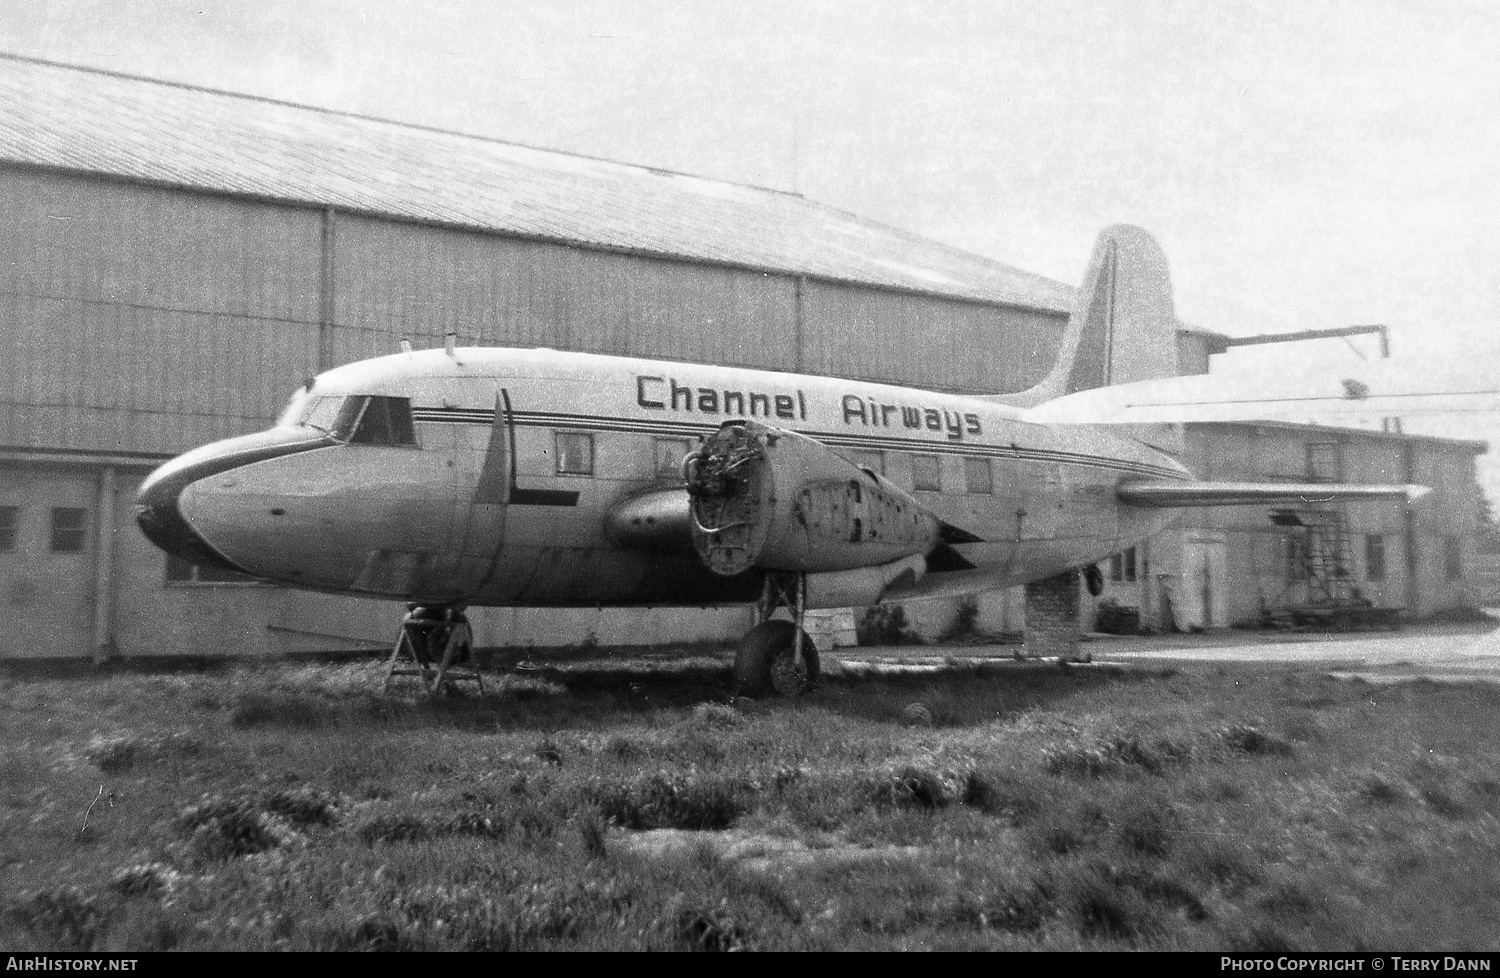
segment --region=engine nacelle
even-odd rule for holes
[[[833,572],[875,567],[927,553],[939,544],[941,522],[905,492],[883,478],[844,459],[813,438],[753,421],[728,421],[685,461],[684,471],[691,503],[693,541],[700,558],[714,572],[731,577],[752,568],[812,573]]]

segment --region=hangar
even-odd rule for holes
[[[243,581],[165,558],[136,532],[128,504],[139,481],[163,459],[208,441],[266,426],[300,380],[327,367],[457,335],[458,343],[561,348],[854,377],[956,392],[1003,392],[1027,388],[1048,368],[1073,299],[1070,287],[789,194],[344,113],[10,56],[0,56],[0,315],[8,345],[0,376],[0,590],[11,628],[3,657],[257,654],[384,646],[396,611],[389,603],[310,594]],[[1346,533],[1385,538],[1379,596],[1417,614],[1468,601],[1462,572],[1476,517],[1472,443],[1285,425],[1191,431],[1198,470],[1217,477],[1254,458],[1291,477],[1287,456],[1323,465],[1333,442],[1346,477],[1378,455],[1387,482],[1399,471],[1441,487],[1444,503],[1425,517],[1350,509]],[[1121,555],[1118,596],[1151,625],[1218,625],[1245,615],[1242,581],[1298,574],[1296,534],[1237,524],[1261,511],[1217,518],[1212,511],[1143,554]],[[749,611],[484,609],[473,616],[479,644],[648,643],[739,635]],[[1184,371],[1203,371],[1220,338],[1184,326],[1178,349]],[[1018,599],[987,597],[984,613],[990,627],[1015,628]],[[920,612],[932,621],[954,612],[947,604]],[[1204,596],[1198,621],[1190,617],[1191,594]],[[1255,451],[1225,448],[1250,437]]]

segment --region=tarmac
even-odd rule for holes
[[[1493,621],[1461,624],[1412,624],[1392,632],[1269,632],[1228,630],[1191,634],[1132,636],[1086,634],[1082,649],[1092,657],[1092,664],[1131,667],[1234,667],[1283,671],[1311,671],[1375,682],[1396,682],[1419,678],[1435,681],[1500,681],[1500,609],[1488,609]],[[969,645],[939,645],[918,647],[837,649],[823,655],[847,668],[901,671],[933,671],[949,660],[1016,660],[1023,649],[1015,644]]]

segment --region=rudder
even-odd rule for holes
[[[1166,257],[1159,244],[1143,229],[1125,224],[1105,227],[1096,241],[1087,273],[1078,293],[1052,369],[1042,381],[1026,391],[997,398],[1019,407],[1031,407],[1057,397],[1111,385],[1178,375],[1177,327]]]

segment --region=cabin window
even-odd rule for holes
[[[941,491],[941,476],[939,459],[932,455],[912,455],[913,489],[918,490]]]
[[[1365,539],[1365,579],[1374,583],[1386,580],[1386,561],[1385,538],[1379,534],[1366,534]]]
[[[409,398],[385,396],[370,396],[350,399],[351,403],[364,402],[349,442],[357,444],[395,446],[416,446],[417,442]]]
[[[51,551],[57,553],[75,553],[84,551],[86,547],[87,509],[75,507],[54,507],[51,511]]]
[[[966,457],[964,461],[965,481],[967,491],[972,494],[993,494],[993,474],[992,461],[987,458]]]
[[[6,552],[15,550],[20,509],[16,506],[0,506],[0,552]]]
[[[167,555],[165,581],[171,585],[192,584],[221,584],[226,583],[257,584],[261,583],[258,579],[217,565],[206,565],[194,564],[174,556]]]
[[[885,464],[885,453],[881,451],[857,451],[849,452],[849,460],[858,467],[869,470],[879,475],[884,475],[886,471]]]
[[[1457,536],[1445,536],[1443,540],[1444,544],[1444,557],[1445,575],[1448,580],[1459,580],[1463,578],[1463,567],[1461,541]]]
[[[681,478],[684,458],[690,452],[690,444],[687,439],[665,438],[656,438],[654,444],[654,471],[656,476],[661,477]]]
[[[592,475],[594,463],[593,444],[593,436],[587,433],[569,432],[555,432],[556,462],[556,474],[579,475]]]

